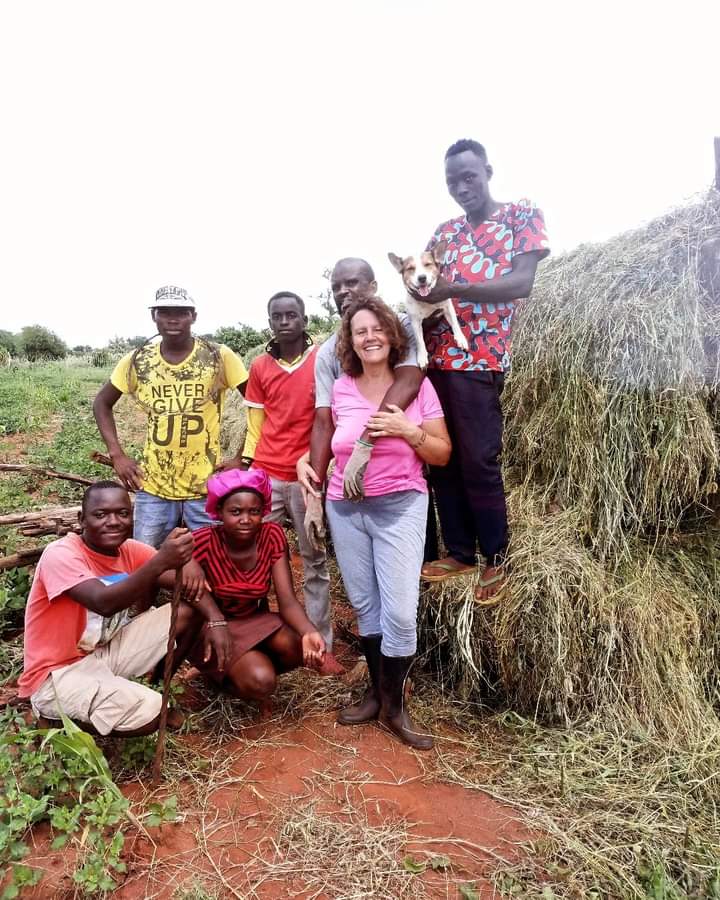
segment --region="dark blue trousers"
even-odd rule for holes
[[[453,448],[447,467],[430,467],[430,479],[435,496],[443,539],[449,555],[460,562],[475,565],[477,547],[490,565],[499,565],[503,560],[508,541],[507,513],[501,465],[503,422],[500,398],[504,384],[504,374],[499,372],[460,372],[429,370],[428,375],[440,399]]]

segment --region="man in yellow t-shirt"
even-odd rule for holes
[[[135,490],[134,538],[157,548],[171,530],[182,522],[192,530],[211,523],[205,511],[206,480],[220,464],[220,421],[225,390],[236,387],[243,395],[248,375],[242,360],[226,346],[194,337],[190,331],[196,318],[195,301],[181,288],[169,286],[158,289],[151,314],[160,338],[160,342],[149,342],[123,357],[112,372],[110,380],[99,391],[94,402],[95,418],[119,479],[126,488]],[[113,407],[123,394],[131,394],[147,415],[147,429],[142,468],[126,454],[118,438]],[[238,459],[224,465],[241,465]]]

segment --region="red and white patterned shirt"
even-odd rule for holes
[[[448,241],[441,275],[450,283],[476,284],[500,278],[512,271],[512,258],[522,253],[537,252],[541,259],[550,253],[542,211],[526,200],[503,205],[488,219],[474,229],[463,215],[440,225],[427,245],[429,251],[442,239]],[[508,302],[496,304],[452,299],[461,329],[468,341],[469,351],[463,351],[454,341],[449,323],[442,317],[433,323],[425,332],[430,368],[454,371],[506,371],[510,366],[512,327],[515,303]]]

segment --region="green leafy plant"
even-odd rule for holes
[[[31,827],[40,821],[49,821],[53,832],[52,849],[59,849],[74,840],[79,850],[78,865],[73,877],[78,888],[85,896],[106,893],[117,887],[117,877],[126,871],[122,857],[127,824],[138,822],[129,810],[129,803],[114,782],[106,760],[93,738],[63,715],[61,728],[37,729],[29,727],[17,713],[7,712],[0,716],[0,725],[3,735],[0,739],[0,867],[9,867],[12,874],[2,899],[15,897],[24,886],[36,883],[41,874],[20,862],[29,852],[26,837]],[[175,821],[177,815],[176,799],[172,797],[163,802],[151,804],[147,819],[160,822]]]

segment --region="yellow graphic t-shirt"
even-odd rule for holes
[[[206,495],[206,481],[220,460],[220,420],[225,391],[246,382],[248,374],[242,360],[228,347],[196,339],[192,352],[180,364],[170,364],[161,357],[159,342],[150,344],[126,355],[117,364],[109,380],[120,392],[132,394],[148,415],[148,426],[143,455],[143,490],[166,499],[195,499]]]

